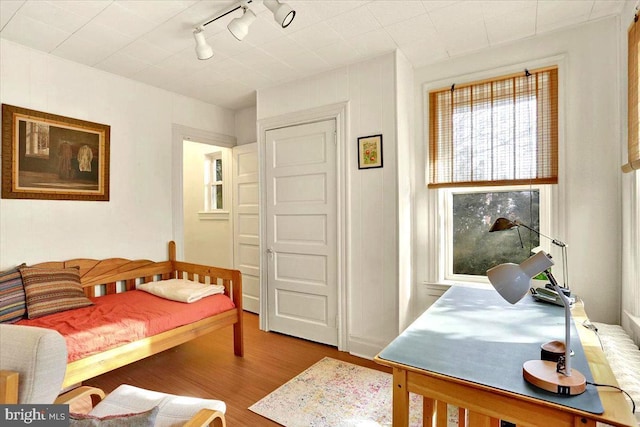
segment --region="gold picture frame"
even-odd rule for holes
[[[13,199],[72,200],[81,201],[109,201],[110,126],[9,105],[2,103],[2,198]]]
[[[378,134],[379,135],[374,135],[358,138],[358,169],[379,168],[383,167],[382,135]]]

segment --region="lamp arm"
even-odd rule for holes
[[[556,280],[548,268],[545,272],[554,289],[560,297],[564,304],[565,318],[565,363],[564,370],[558,371],[567,376],[571,376],[571,366],[570,333],[571,327],[570,302],[566,295],[561,290]]]
[[[514,221],[515,225],[521,226],[530,230],[550,240],[551,240],[552,244],[563,248],[567,245],[563,242],[546,235],[518,221]]]

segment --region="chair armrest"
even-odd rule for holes
[[[0,404],[18,404],[19,373],[14,371],[4,370],[0,370]]]
[[[226,423],[224,415],[222,412],[209,409],[200,409],[186,424],[185,422],[184,427],[205,427],[209,426],[216,427],[226,427]]]
[[[92,407],[95,407],[106,396],[103,390],[94,387],[86,386],[81,386],[76,388],[62,394],[58,396],[54,403],[57,404],[71,404],[78,400],[83,398],[90,397],[92,403]]]

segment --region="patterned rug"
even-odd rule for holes
[[[249,410],[287,427],[367,427],[392,426],[392,376],[386,373],[326,357],[321,360],[250,407]],[[410,427],[422,427],[422,405],[419,397],[411,394],[410,415]],[[449,411],[449,426],[457,426],[457,420],[452,418],[456,413]]]

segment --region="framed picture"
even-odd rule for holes
[[[2,198],[13,199],[80,200],[89,201],[109,201],[109,168],[110,126],[4,104],[2,105]]]
[[[358,169],[377,168],[381,168],[383,165],[382,138],[382,134],[378,135],[375,135],[358,138]]]

